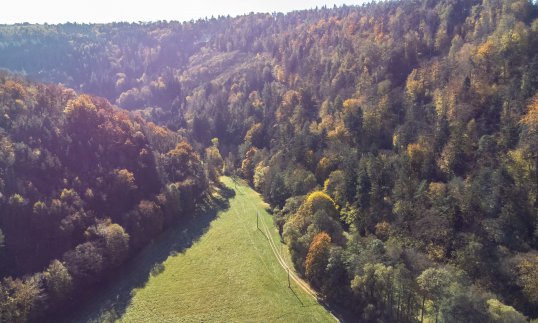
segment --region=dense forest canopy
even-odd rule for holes
[[[172,145],[155,144],[162,132],[189,140],[194,148],[183,144],[175,148],[190,156],[205,155],[206,176],[216,182],[220,169],[241,174],[270,202],[276,222],[292,254],[295,267],[329,301],[347,308],[362,320],[413,322],[425,319],[448,322],[519,322],[538,317],[538,6],[526,0],[425,0],[378,2],[357,7],[326,8],[282,14],[252,14],[234,18],[224,17],[185,23],[24,25],[0,26],[0,66],[44,82],[59,82],[82,92],[103,96],[121,107],[135,111],[167,129],[134,118],[120,143],[130,140],[126,153],[146,149],[154,164],[145,168],[123,164],[137,159],[125,158],[102,163],[101,170],[76,184],[72,178],[47,187],[47,209],[63,188],[89,187],[121,202],[110,202],[111,209],[92,211],[110,217],[111,221],[93,223],[88,235],[97,239],[105,226],[123,225],[132,242],[137,232],[153,225],[140,224],[135,230],[122,215],[134,206],[158,209],[163,184],[184,179],[159,173],[160,164],[174,168]],[[77,116],[99,112],[104,101],[81,95],[54,102],[62,107],[48,123],[61,122],[67,143],[58,146],[46,142],[56,131],[31,135],[34,113],[19,118],[19,128],[5,128],[5,141],[1,175],[20,184],[4,184],[6,210],[34,208],[39,194],[43,180],[32,160],[35,147],[43,145],[83,152],[86,162],[70,165],[68,154],[48,148],[72,176],[94,164],[111,139],[106,131],[88,143],[74,139],[77,135],[89,137],[112,114],[131,120],[125,112],[107,112],[77,126]],[[10,253],[9,211],[2,211],[0,243]],[[50,248],[51,254],[33,267],[26,267],[23,258],[15,260],[24,274],[38,269],[47,261],[65,251]],[[111,183],[127,186],[132,174],[137,193],[125,200]],[[16,95],[10,92],[9,110],[25,115]],[[20,99],[24,105],[47,111],[36,97],[32,104]],[[18,123],[9,113],[0,125]],[[203,191],[205,179],[193,184]],[[12,155],[29,163],[13,163]],[[33,252],[34,245],[26,246],[22,253]],[[47,172],[53,183],[59,177]],[[66,196],[69,207],[76,202]],[[68,257],[58,264],[70,264]],[[19,141],[31,148],[18,147]]]
[[[43,311],[58,308],[66,301],[103,278],[106,273],[119,266],[133,251],[138,249],[163,230],[164,225],[181,216],[190,212],[206,188],[207,182],[199,156],[186,141],[181,141],[177,134],[112,106],[105,99],[77,93],[64,87],[29,83],[7,75],[0,75],[0,241],[0,276],[5,277],[0,284],[0,322],[15,322],[36,319]]]

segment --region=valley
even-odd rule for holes
[[[262,199],[258,194],[242,182],[236,183],[229,177],[223,177],[223,183],[228,190],[234,190],[235,195],[229,199],[229,206],[215,214],[210,211],[196,216],[187,226],[170,229],[148,246],[116,276],[116,280],[107,284],[102,293],[98,293],[72,320],[79,322],[97,322],[118,320],[122,322],[198,322],[202,321],[251,322],[334,322],[335,318],[308,293],[293,279],[289,289],[287,274],[275,256],[269,240],[273,239],[278,255],[283,251],[277,231]],[[289,256],[284,252],[282,259],[289,267]],[[259,230],[256,226],[256,213],[259,213]],[[151,270],[162,265],[162,271]]]

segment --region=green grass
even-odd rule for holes
[[[182,242],[182,235],[193,235],[186,229],[176,229],[163,235],[162,239],[144,250],[123,274],[107,288],[107,292],[83,313],[81,321],[105,321],[117,319],[124,322],[308,322],[330,322],[334,320],[328,311],[292,282],[292,289],[288,288],[287,273],[279,264],[269,245],[267,238],[256,226],[256,212],[259,212],[259,219],[269,227],[274,240],[278,243],[279,236],[260,196],[246,185],[235,185],[230,178],[223,178],[224,185],[236,190],[236,195],[229,200],[229,208],[216,214],[213,221],[208,220],[200,237],[187,248],[180,249],[179,253],[172,251],[168,257],[163,259],[164,270],[156,275],[148,274],[149,264],[155,263],[153,253],[164,250],[168,253],[174,239]],[[136,267],[142,266],[142,274]],[[139,279],[144,275],[139,283],[133,283]]]

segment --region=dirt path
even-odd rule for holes
[[[263,225],[271,248],[281,266],[286,270],[289,271],[290,277],[295,282],[306,292],[316,299],[318,299],[318,295],[304,280],[297,276],[293,269],[289,268],[279,251],[269,230],[265,222],[266,221],[261,221]]]

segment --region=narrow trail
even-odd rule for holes
[[[265,222],[266,221],[261,221],[264,227],[266,233],[268,237],[270,246],[277,259],[280,264],[284,269],[289,271],[290,277],[292,279],[306,292],[310,295],[317,300],[318,296],[316,292],[302,279],[296,275],[295,271],[288,266],[282,256],[279,252],[277,247],[271,234]]]

